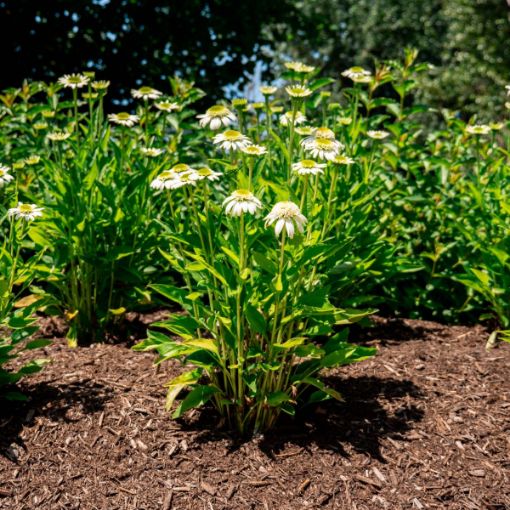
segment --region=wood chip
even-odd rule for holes
[[[200,488],[207,493],[212,496],[216,495],[216,488],[214,487],[210,484],[206,482],[202,481],[200,484]]]

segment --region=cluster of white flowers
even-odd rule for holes
[[[313,158],[317,158],[323,160],[333,160],[343,148],[343,146],[340,142],[336,140],[333,131],[328,128],[315,128],[311,135],[303,139],[301,143],[305,151],[309,152]]]
[[[211,181],[218,180],[221,175],[221,173],[213,171],[208,167],[203,167],[196,169],[182,163],[180,163],[167,170],[166,170],[159,174],[150,184],[151,188],[159,190],[168,189],[177,189],[188,185],[195,186],[198,181],[206,180]]]

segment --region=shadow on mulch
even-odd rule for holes
[[[430,340],[433,338],[447,338],[449,333],[447,328],[437,325],[433,327],[431,322],[425,326],[419,325],[419,321],[413,321],[412,325],[407,324],[405,319],[397,318],[384,318],[376,316],[372,318],[372,324],[368,327],[364,327],[357,324],[352,325],[350,331],[350,338],[352,342],[357,343],[371,342],[375,340],[379,341],[382,345],[414,340]]]
[[[414,404],[408,402],[410,398],[417,399],[424,398],[420,388],[411,381],[376,377],[363,376],[346,378],[336,377],[325,378],[325,382],[343,395],[345,401],[339,402],[331,400],[305,410],[292,419],[283,414],[278,424],[273,430],[257,440],[259,447],[268,457],[272,458],[291,444],[305,448],[315,445],[322,449],[334,451],[345,457],[350,457],[345,446],[349,444],[356,452],[364,453],[382,462],[386,462],[381,453],[381,440],[385,437],[406,441],[403,434],[413,428],[413,424],[422,420],[424,412]],[[205,406],[193,421],[182,421],[183,430],[199,432],[195,440],[201,443],[222,440],[231,436],[218,428],[220,418],[211,406]],[[229,450],[234,451],[241,447],[245,441],[241,439],[233,439]]]
[[[17,455],[12,445],[17,445],[25,449],[24,442],[20,435],[25,425],[31,427],[36,424],[37,418],[44,417],[53,422],[62,421],[68,423],[81,420],[78,418],[74,419],[68,415],[68,411],[78,408],[85,414],[92,414],[102,410],[106,402],[111,399],[113,389],[88,379],[68,384],[53,384],[49,382],[43,382],[20,388],[24,395],[29,399],[25,402],[11,402],[3,403],[0,412],[0,456],[4,456],[17,463]]]

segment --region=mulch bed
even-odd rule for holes
[[[378,345],[380,355],[369,361],[329,372],[328,381],[345,396],[345,403],[326,402],[293,422],[283,420],[276,431],[245,443],[234,440],[223,430],[218,417],[209,406],[180,422],[172,421],[163,408],[165,390],[161,385],[181,370],[177,363],[154,368],[152,353],[134,353],[124,345],[99,345],[71,350],[58,338],[45,352],[54,361],[42,372],[21,385],[31,402],[5,406],[0,410],[0,509],[12,509],[147,509],[168,510],[275,509],[282,510],[321,509],[510,509],[510,344],[485,352],[487,333],[482,327],[447,327],[424,321],[376,319],[375,329],[360,333],[363,342]]]

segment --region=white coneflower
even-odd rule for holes
[[[243,108],[244,107],[248,104],[248,100],[245,98],[234,98],[232,101],[232,106],[237,109]]]
[[[293,61],[289,62],[284,63],[285,67],[288,69],[298,73],[310,73],[314,71],[315,67],[307,65],[301,62]]]
[[[340,74],[356,83],[368,83],[372,80],[372,76],[371,72],[366,70],[361,67],[351,67]]]
[[[367,136],[371,138],[376,140],[380,140],[384,139],[388,137],[390,133],[386,131],[382,130],[370,130],[367,132]]]
[[[9,173],[9,168],[6,166],[0,165],[0,187],[1,187],[7,184],[15,178]]]
[[[491,129],[492,130],[501,130],[504,126],[505,125],[501,122],[496,122],[494,123],[490,123],[489,126]]]
[[[110,81],[104,80],[98,80],[100,81],[95,81],[91,83],[91,87],[95,90],[101,90],[99,91],[106,90],[110,85]]]
[[[302,136],[308,136],[313,134],[314,130],[314,128],[310,126],[304,126],[300,127],[296,127],[295,129],[295,132]]]
[[[315,175],[323,173],[326,166],[326,164],[322,163],[318,163],[312,160],[305,159],[293,164],[292,167],[293,171],[300,175]]]
[[[148,147],[144,147],[140,148],[140,150],[145,156],[154,158],[162,154],[163,154],[164,150],[163,149]]]
[[[332,161],[333,163],[341,165],[351,165],[355,163],[355,160],[352,158],[344,155],[340,155],[335,157]]]
[[[53,141],[63,141],[67,139],[71,136],[71,133],[64,131],[56,131],[47,134],[47,138]]]
[[[289,238],[293,238],[295,233],[296,228],[302,234],[307,221],[306,217],[302,214],[298,205],[289,201],[285,201],[276,203],[265,219],[265,223],[266,227],[275,224],[275,233],[278,237],[284,228]]]
[[[335,140],[335,135],[333,131],[330,129],[326,127],[318,127],[320,128],[315,128],[314,127],[312,136],[309,137],[303,140],[302,143],[305,144],[313,140],[311,139],[313,138],[323,138],[331,140]]]
[[[58,79],[58,83],[68,88],[75,89],[81,88],[88,84],[90,80],[88,77],[81,74],[71,74],[69,75],[64,75]]]
[[[277,87],[273,86],[261,86],[259,89],[260,93],[265,96],[267,96],[275,94],[278,89]]]
[[[279,121],[282,126],[289,126],[292,121],[292,112],[286,112],[280,116]],[[299,111],[298,110],[295,114],[294,121],[294,125],[298,125],[306,122],[306,117]]]
[[[490,126],[486,125],[471,125],[466,127],[466,131],[468,134],[479,135],[485,135],[490,134],[491,130]]]
[[[176,189],[188,185],[195,185],[196,181],[200,179],[197,175],[196,171],[187,165],[183,164],[177,164],[169,170],[165,170],[160,174],[151,182],[150,187],[154,189]]]
[[[24,162],[29,165],[35,165],[39,163],[41,158],[39,155],[32,155],[26,158],[25,158]]]
[[[224,200],[223,205],[225,208],[226,215],[239,216],[244,213],[255,214],[257,210],[263,206],[260,201],[251,191],[244,189],[240,189],[235,191],[228,197]]]
[[[343,146],[340,142],[326,138],[310,137],[310,141],[303,143],[305,140],[301,141],[305,150],[310,153],[312,157],[324,160],[331,160],[336,157]]]
[[[198,175],[200,179],[205,179],[210,181],[214,181],[218,180],[221,176],[222,174],[219,172],[214,171],[208,167],[201,167],[196,170],[197,177]]]
[[[226,107],[222,105],[215,105],[206,110],[206,114],[201,114],[196,116],[201,120],[199,122],[201,127],[209,126],[211,130],[216,130],[222,127],[228,127],[236,121],[236,116]]]
[[[248,137],[247,137],[240,132],[235,130],[228,130],[223,133],[214,136],[213,143],[218,145],[227,152],[234,150],[239,150],[251,144],[251,142]]]
[[[136,115],[130,114],[126,112],[121,112],[116,114],[109,114],[108,117],[109,121],[124,126],[131,127],[139,121],[139,117]]]
[[[180,109],[180,108],[179,104],[175,102],[166,101],[163,101],[155,103],[155,107],[160,110],[162,111],[169,112],[175,111]]]
[[[345,126],[350,125],[352,122],[352,118],[350,117],[341,117],[337,119],[338,124]]]
[[[301,99],[305,98],[309,96],[314,92],[308,88],[304,86],[298,85],[290,85],[292,86],[287,86],[285,89],[288,94],[292,98],[296,98]]]
[[[43,208],[37,206],[33,204],[24,204],[21,202],[19,202],[17,207],[8,209],[8,214],[9,218],[14,216],[17,220],[21,218],[27,221],[33,220],[37,217],[41,217],[42,215]]]
[[[261,110],[265,108],[265,103],[263,102],[256,102],[249,104],[245,109],[246,112],[252,111]]]
[[[146,100],[151,99],[156,99],[162,96],[162,92],[159,91],[151,87],[144,86],[138,89],[132,89],[131,92],[132,96],[136,99],[142,99]]]
[[[259,156],[263,155],[267,153],[267,149],[264,147],[259,145],[253,144],[252,144],[245,147],[241,148],[241,151],[249,156]]]

